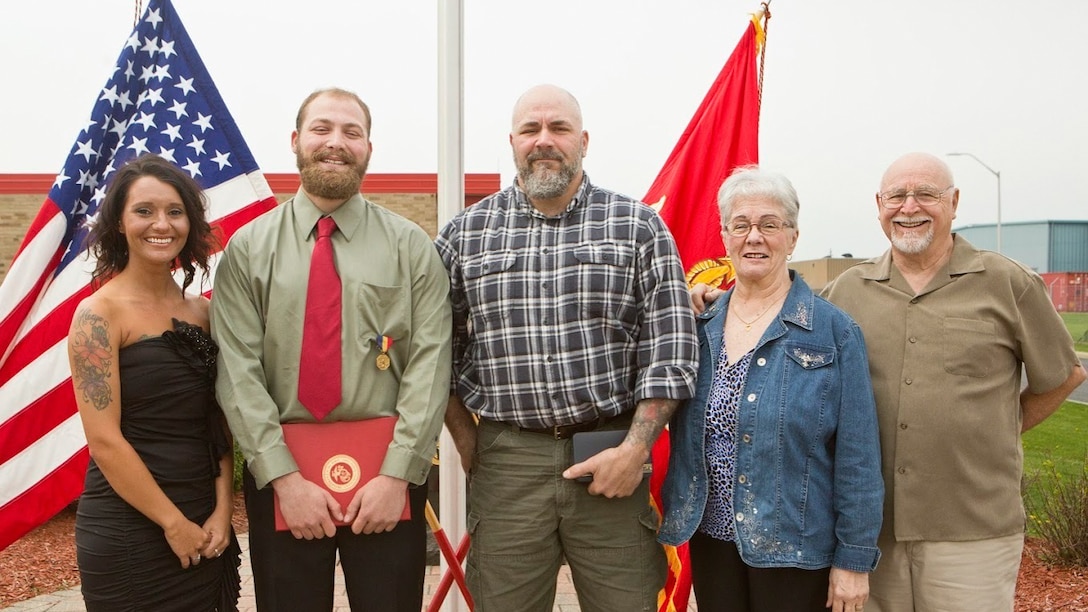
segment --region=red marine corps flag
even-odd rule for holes
[[[719,187],[735,167],[758,163],[758,133],[761,79],[756,61],[761,56],[765,35],[759,19],[769,19],[768,11],[753,16],[747,29],[701,103],[643,200],[657,209],[674,236],[689,283],[702,281],[712,285],[728,285],[733,280],[732,266],[725,257],[716,198]]]
[[[90,272],[96,264],[86,256],[84,241],[113,172],[138,154],[155,153],[189,172],[206,191],[209,218],[223,244],[237,228],[275,205],[275,199],[169,0],[152,0],[129,36],[103,88],[95,94],[93,108],[36,218],[31,224],[0,289],[0,550],[50,518],[81,493],[89,456],[71,385],[66,343],[67,330],[78,302],[90,293]]]
[[[734,273],[723,244],[716,196],[720,185],[736,166],[758,163],[758,132],[761,80],[756,62],[762,53],[766,20],[771,16],[765,9],[752,17],[750,24],[708,92],[643,200],[656,208],[675,238],[689,285],[700,282],[723,287],[731,285]],[[665,587],[658,597],[659,612],[681,612],[687,609],[691,586],[687,544],[677,547],[666,546],[668,573]],[[669,437],[666,429],[653,448],[654,466],[668,466]],[[660,489],[665,476],[665,469],[655,469],[651,478],[651,500],[660,513],[661,507]]]

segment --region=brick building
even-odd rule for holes
[[[0,174],[0,282],[4,277],[27,231],[42,205],[53,183],[54,176],[45,174]],[[438,231],[437,198],[437,176],[433,174],[372,174],[365,177],[362,191],[367,198],[382,206],[414,221],[433,237]],[[500,189],[500,178],[498,174],[465,174],[465,206],[472,204]],[[283,174],[267,173],[265,176],[279,203],[295,195],[299,185],[298,174]]]

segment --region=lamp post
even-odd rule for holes
[[[1002,253],[1001,220],[1001,175],[1000,171],[994,169],[973,154],[968,152],[954,152],[946,154],[949,156],[967,156],[973,159],[985,168],[995,176],[997,180],[997,211],[996,234],[996,249],[999,254]]]

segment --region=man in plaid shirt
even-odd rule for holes
[[[462,212],[442,230],[435,243],[450,273],[454,326],[454,380],[446,421],[470,479],[468,529],[472,537],[466,576],[478,611],[551,611],[559,565],[565,559],[570,565],[582,610],[654,611],[666,571],[662,548],[654,541],[657,523],[642,470],[654,442],[680,400],[691,397],[697,368],[697,341],[683,272],[673,239],[657,214],[643,203],[593,185],[581,168],[588,142],[577,100],[564,89],[544,84],[528,90],[515,104],[510,139],[518,173],[515,184]],[[571,437],[575,432],[626,429],[624,442],[571,466]]]

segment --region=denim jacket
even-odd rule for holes
[[[876,545],[882,518],[883,486],[876,414],[864,341],[859,328],[848,315],[819,297],[791,270],[792,285],[777,320],[772,321],[755,348],[738,407],[733,511],[740,557],[752,567],[793,567],[815,569],[831,566],[865,573],[875,569],[880,553]],[[664,516],[658,540],[676,546],[688,540],[699,527],[707,501],[707,471],[705,451],[705,413],[723,340],[725,318],[732,290],[697,317],[700,363],[695,396],[681,405],[671,420],[671,458],[662,491]]]

